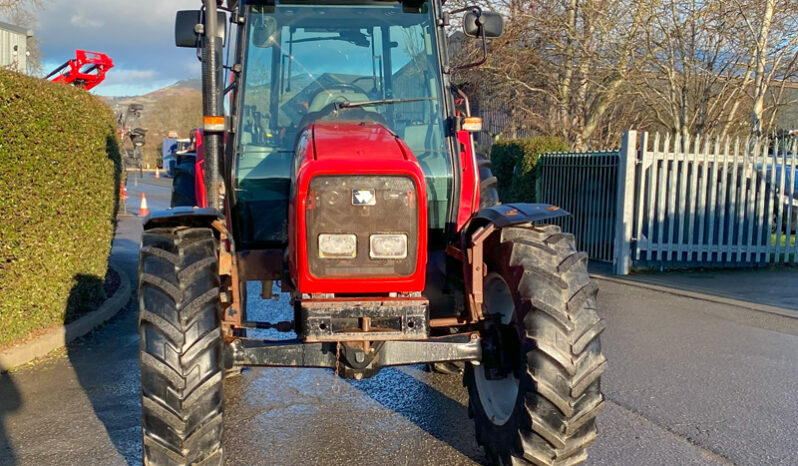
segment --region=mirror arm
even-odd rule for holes
[[[450,74],[456,71],[466,69],[477,67],[483,64],[487,61],[488,52],[487,51],[487,45],[486,36],[483,27],[481,37],[482,39],[482,57],[479,61],[467,64],[454,66],[455,67],[449,67],[448,72]]]
[[[468,11],[473,11],[478,17],[481,16],[482,11],[481,7],[474,5],[473,6],[469,6],[454,10],[447,13],[450,16],[460,13]]]
[[[447,68],[446,73],[451,74],[456,71],[466,69],[473,68],[484,64],[487,60],[488,53],[487,50],[487,42],[485,32],[480,22],[482,11],[481,7],[474,5],[455,10],[448,13],[450,16],[456,14],[468,11],[471,11],[475,13],[477,17],[477,26],[481,29],[482,49],[482,57],[479,61],[463,65],[459,65]]]

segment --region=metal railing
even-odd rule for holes
[[[781,141],[684,138],[655,135],[652,139],[645,133],[630,131],[624,137],[623,149],[620,154],[619,187],[625,193],[617,208],[622,215],[616,225],[619,249],[616,259],[616,273],[628,273],[631,263],[638,265],[734,266],[797,262],[798,250],[795,240],[795,217],[798,212],[795,150],[787,151]]]
[[[557,221],[563,229],[576,235],[578,247],[587,252],[592,259],[613,262],[616,274],[627,274],[632,267],[752,266],[779,263],[798,264],[798,243],[795,238],[798,221],[798,164],[795,140],[780,141],[685,138],[631,131],[625,133],[621,152],[552,153],[542,155],[538,163],[537,201],[558,205],[572,214]]]
[[[578,248],[588,253],[591,259],[612,262],[614,255],[614,231],[616,207],[618,152],[577,152],[575,153],[549,153],[541,155],[538,161],[536,195],[538,202],[554,204],[569,212],[571,216],[555,219],[551,223],[560,225],[562,229],[575,235]]]

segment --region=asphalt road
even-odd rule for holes
[[[601,340],[610,365],[602,381],[608,404],[599,418],[600,438],[590,450],[589,464],[615,465],[798,464],[798,395],[798,319],[763,322],[764,316],[745,316],[740,309],[609,282],[600,282],[599,311],[609,324]],[[458,377],[427,373],[419,366],[383,370],[373,379],[358,381],[339,380],[329,371],[317,369],[251,369],[226,383],[225,447],[230,465],[315,464],[484,464],[485,458],[474,439],[474,430],[466,409],[467,394]],[[108,324],[43,363],[0,376],[0,465],[113,465],[140,464],[136,307],[134,301]],[[136,217],[122,217],[112,258],[134,278],[140,223]],[[145,173],[144,187],[151,210],[168,206],[168,180],[151,180]],[[250,303],[249,313],[284,320],[290,313],[285,295],[276,301]],[[137,211],[139,192],[128,180],[131,211]],[[253,283],[250,295],[257,298],[259,284]]]

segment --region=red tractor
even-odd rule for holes
[[[479,129],[479,120],[469,115],[466,96],[451,85],[453,72],[480,63],[452,64],[446,54],[448,21],[457,14],[466,35],[477,38],[487,54],[487,40],[502,34],[502,17],[474,6],[446,12],[440,0],[250,0],[219,5],[216,0],[204,0],[203,10],[177,12],[176,45],[198,48],[203,70],[202,171],[208,207],[184,206],[150,215],[145,221],[140,260],[139,290],[144,463],[162,465],[223,464],[223,385],[226,372],[242,366],[327,367],[343,378],[373,377],[383,367],[412,364],[461,365],[478,441],[494,464],[576,464],[587,458],[586,447],[596,439],[595,417],[604,405],[598,381],[606,366],[598,338],[605,325],[596,312],[596,286],[587,275],[587,255],[575,250],[573,236],[540,222],[567,214],[551,204],[499,204],[488,160],[475,154],[470,131]],[[281,322],[251,321],[247,315],[247,282],[261,281],[265,300],[276,281],[290,295],[295,319]],[[295,339],[276,341],[246,338],[250,328],[269,328],[295,333]],[[222,63],[224,43],[230,43],[229,63]]]

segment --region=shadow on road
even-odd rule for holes
[[[0,372],[0,466],[13,465],[15,462],[15,457],[10,438],[6,433],[5,420],[8,415],[20,409],[22,404],[20,395],[16,388],[12,378],[7,372]]]
[[[449,397],[435,388],[396,368],[385,368],[373,378],[357,381],[349,380],[350,385],[360,390],[385,407],[399,414],[437,439],[446,443],[462,454],[479,463],[485,464],[486,459],[480,447],[477,445],[473,428],[473,423],[469,417],[467,407]],[[438,374],[430,374],[431,377],[458,377]]]
[[[138,338],[135,328],[135,317],[132,300],[111,320],[86,336],[67,345],[67,354],[78,381],[90,402],[96,416],[102,423],[110,441],[120,456],[130,464],[137,464],[140,457],[140,422],[138,354]],[[104,281],[94,275],[76,275],[67,304],[67,317],[96,308],[96,301],[92,295],[103,288]],[[116,290],[107,290],[111,293]]]

